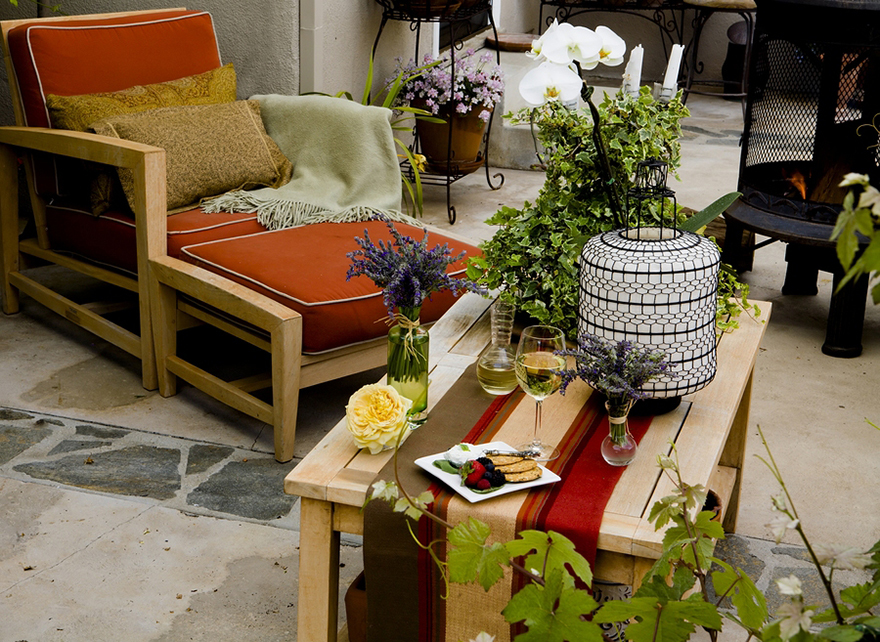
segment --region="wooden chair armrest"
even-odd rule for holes
[[[276,301],[245,286],[217,274],[169,256],[151,257],[150,264],[151,273],[159,282],[264,330],[269,330],[280,322],[301,317],[299,313]]]
[[[0,128],[0,143],[26,150],[56,154],[124,168],[135,168],[142,163],[145,156],[152,154],[165,154],[163,149],[143,144],[99,135],[91,133],[31,127],[8,126]]]

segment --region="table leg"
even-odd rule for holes
[[[736,469],[736,480],[728,502],[723,523],[724,530],[729,533],[735,532],[736,526],[746,441],[749,421],[751,395],[754,372],[752,371],[746,384],[729,433],[727,441],[718,464]]]
[[[340,535],[332,527],[333,503],[302,497],[301,502],[300,552],[297,615],[298,619],[297,638],[300,642],[336,642],[338,622],[337,608],[339,589],[339,553]]]

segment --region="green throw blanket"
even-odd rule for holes
[[[348,222],[366,220],[381,215],[391,220],[418,225],[422,224],[401,212],[401,176],[390,120],[392,111],[379,107],[365,106],[343,99],[324,96],[298,96],[258,95],[250,98],[259,101],[266,130],[295,168],[291,180],[280,188],[266,188],[250,191],[234,191],[203,201],[202,206],[205,212],[256,212],[260,223],[271,230],[321,222]]]

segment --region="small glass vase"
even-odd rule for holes
[[[409,412],[409,420],[416,425],[426,421],[428,404],[429,334],[427,330],[418,325],[420,308],[402,308],[398,317],[399,322],[388,331],[387,383],[393,387],[403,396],[411,400],[413,404]]]
[[[622,402],[609,402],[605,403],[609,421],[609,434],[603,440],[600,447],[600,452],[607,463],[614,466],[625,466],[629,464],[635,459],[637,452],[637,444],[629,430],[628,423],[628,415],[632,405],[632,401]]]
[[[476,372],[478,381],[483,389],[491,395],[507,395],[517,388],[518,384],[515,373],[515,349],[510,343],[514,319],[514,306],[504,303],[499,299],[494,302],[490,310],[491,330],[491,343],[483,350],[478,359]]]

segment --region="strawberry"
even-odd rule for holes
[[[485,473],[485,467],[480,462],[473,460],[467,462],[461,467],[460,472],[464,480],[464,484],[469,487],[475,487]]]

